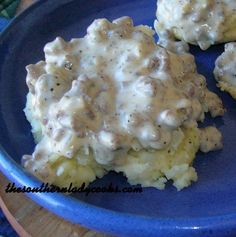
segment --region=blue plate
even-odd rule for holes
[[[223,51],[223,45],[210,48],[205,52],[201,51],[196,47],[192,47],[191,51],[195,55],[199,71],[206,76],[209,88],[219,94],[223,101],[227,111],[223,118],[212,119],[208,116],[204,124],[214,124],[222,131],[224,138],[224,150],[206,154],[198,153],[197,158],[194,164],[199,176],[199,181],[183,191],[179,192],[169,184],[164,192],[151,188],[145,188],[141,194],[113,193],[101,193],[86,195],[82,194],[74,196],[65,196],[53,193],[47,193],[27,194],[36,202],[60,216],[72,222],[82,224],[90,228],[116,235],[129,236],[159,236],[163,237],[176,236],[236,236],[236,141],[235,137],[236,125],[236,105],[229,95],[221,93],[216,87],[212,72],[214,67],[215,58]],[[43,46],[57,36],[61,36],[68,40],[74,37],[80,37],[84,35],[89,24],[96,18],[106,17],[111,20],[121,16],[128,15],[134,19],[135,24],[147,24],[152,26],[155,16],[156,0],[96,0],[43,0],[36,3],[13,21],[0,37],[0,142],[1,146],[0,159],[0,170],[12,181],[19,185],[32,186],[40,186],[38,180],[31,176],[19,165],[22,155],[32,153],[34,146],[33,139],[30,132],[30,126],[27,122],[22,111],[25,105],[27,89],[25,82],[26,73],[25,66],[30,63],[34,63],[43,58]],[[122,187],[128,185],[126,179],[120,174],[111,173],[92,185],[99,186],[106,185],[111,182]]]

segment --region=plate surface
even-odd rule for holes
[[[99,193],[86,196],[81,194],[73,197],[50,193],[28,194],[32,199],[55,213],[73,222],[82,224],[88,227],[113,234],[125,236],[215,236],[236,236],[236,140],[234,135],[236,130],[236,104],[230,96],[219,91],[216,87],[212,72],[214,67],[215,58],[223,52],[223,44],[211,48],[205,52],[201,51],[196,47],[192,47],[191,51],[196,57],[199,72],[207,78],[208,88],[216,92],[222,99],[227,111],[224,117],[215,119],[208,117],[203,125],[212,124],[216,126],[222,131],[224,138],[224,150],[206,154],[198,153],[194,166],[198,172],[199,178],[198,182],[180,192],[170,185],[163,191],[159,191],[152,188],[145,188],[141,194],[111,193]],[[26,73],[25,66],[43,59],[43,46],[57,36],[61,36],[67,40],[85,35],[87,26],[96,18],[106,17],[111,20],[126,15],[131,16],[136,24],[146,24],[152,26],[155,16],[156,0],[114,0],[110,1],[104,0],[43,0],[36,3],[13,21],[0,37],[0,142],[1,146],[0,159],[0,170],[11,180],[19,185],[33,186],[39,186],[39,182],[20,167],[20,160],[22,155],[32,153],[34,146],[33,139],[30,132],[30,126],[27,122],[22,111],[25,105],[27,89],[25,82]],[[98,186],[104,186],[111,182],[121,187],[128,186],[125,178],[121,175],[110,173],[102,179],[96,181],[91,185]]]

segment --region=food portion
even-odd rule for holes
[[[157,0],[157,20],[155,23],[155,28],[158,34],[162,37],[168,32],[173,35],[177,39],[181,39],[192,44],[199,45],[201,49],[205,50],[212,45],[218,43],[232,41],[236,40],[236,0],[220,0],[222,1],[214,0]]]
[[[162,190],[168,180],[172,180],[175,187],[179,190],[190,185],[191,181],[197,181],[197,174],[192,163],[199,148],[203,147],[202,152],[222,148],[221,136],[218,130],[214,128],[207,132],[198,128],[197,121],[203,121],[206,112],[210,112],[213,117],[223,115],[224,109],[221,101],[218,96],[207,89],[205,78],[197,72],[193,56],[185,53],[178,55],[170,52],[156,44],[153,37],[153,30],[144,25],[134,26],[130,17],[123,17],[110,22],[105,19],[97,19],[90,25],[84,38],[74,39],[66,43],[62,38],[58,38],[44,47],[45,60],[32,65],[27,66],[27,83],[29,90],[25,113],[32,126],[32,130],[37,144],[34,153],[23,157],[23,165],[42,180],[54,183],[60,186],[67,185],[71,182],[75,185],[87,184],[111,170],[124,173],[131,184],[140,184],[145,187],[155,187]],[[208,149],[202,146],[201,136],[205,138],[217,137],[217,141],[209,139]]]
[[[217,59],[215,63],[214,75],[218,83],[217,86],[223,91],[229,92],[231,96],[235,99],[236,99],[236,43],[229,43],[225,45],[225,50]]]

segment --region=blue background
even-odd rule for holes
[[[0,210],[0,235],[4,236],[5,237],[14,237],[18,236],[15,231],[14,231],[9,223],[5,217],[1,209]],[[6,27],[9,22],[9,20],[2,18],[0,18],[0,32]]]

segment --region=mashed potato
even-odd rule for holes
[[[128,17],[123,17],[111,22],[105,19],[97,19],[90,25],[84,38],[76,39],[66,42],[60,37],[44,46],[45,60],[32,65],[27,66],[27,83],[29,90],[25,112],[27,118],[31,124],[37,145],[33,154],[24,156],[23,163],[26,168],[41,179],[62,186],[71,183],[80,186],[83,182],[87,184],[111,170],[124,173],[131,184],[140,184],[145,187],[155,187],[159,189],[163,189],[167,180],[172,180],[175,187],[179,190],[190,185],[191,181],[197,181],[197,175],[195,170],[192,166],[193,159],[201,146],[201,132],[211,141],[219,132],[216,128],[201,131],[197,126],[197,121],[203,121],[206,112],[210,112],[213,117],[223,115],[224,111],[222,103],[218,96],[207,89],[205,78],[197,72],[193,56],[185,53],[179,55],[169,52],[156,44],[153,37],[153,31],[147,26],[133,26],[132,20]],[[207,151],[218,149],[222,147],[220,135],[216,141],[209,143]]]
[[[162,36],[168,31],[178,39],[181,39],[192,44],[199,45],[204,50],[214,44],[224,42],[232,41],[236,40],[236,0],[220,0],[222,1],[213,0],[157,0],[157,20],[155,23],[156,30],[160,36]]]

